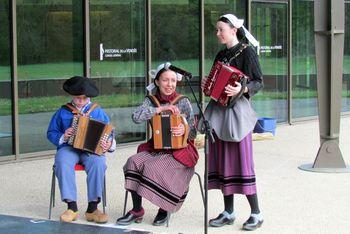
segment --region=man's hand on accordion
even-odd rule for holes
[[[183,124],[182,123],[178,125],[179,126],[173,127],[171,128],[171,132],[173,136],[180,136],[184,135],[185,131],[185,128]]]
[[[66,143],[73,134],[73,129],[74,128],[70,127],[66,129],[64,135],[64,140]]]
[[[100,144],[100,145],[102,148],[104,153],[108,151],[110,148],[112,144],[112,141],[111,140],[107,140],[107,141],[102,140]]]

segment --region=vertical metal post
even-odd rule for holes
[[[205,74],[204,75],[205,61],[205,38],[204,11],[204,0],[200,0],[199,2],[200,6],[199,5],[200,15],[199,27],[200,29],[199,35],[200,41],[200,49],[199,53],[200,58],[199,65],[199,85],[200,85],[203,78]],[[201,108],[203,108],[204,102],[204,98],[203,91],[202,93],[200,88],[199,91],[199,100],[201,104]]]
[[[89,4],[89,0],[83,0],[83,26],[84,30],[83,35],[84,39],[84,62],[83,60],[84,68],[84,76],[86,77],[90,77],[91,75],[90,53],[90,26],[89,15],[90,9]]]
[[[15,156],[15,160],[20,160],[19,137],[19,127],[18,94],[18,84],[17,61],[17,39],[16,8],[16,0],[10,1],[11,27],[11,34],[10,32],[11,40],[11,67],[12,89],[12,102],[13,100],[12,107],[12,129],[14,137],[13,138],[13,149]]]
[[[151,0],[146,0],[145,5],[146,12],[145,13],[145,21],[146,35],[145,39],[146,51],[146,63],[145,70],[146,68],[145,75],[147,77],[146,82],[146,86],[148,86],[152,81],[151,77],[149,76],[148,72],[152,67],[152,47],[151,24]],[[148,126],[146,130],[146,139],[149,139],[151,134],[151,130],[150,126],[146,125]],[[148,91],[148,94],[152,93]]]
[[[293,115],[292,108],[292,93],[293,91],[292,86],[293,82],[292,69],[292,23],[292,1],[288,1],[288,48],[288,52],[287,67],[288,65],[287,72],[287,110],[288,114],[287,117],[287,121],[290,125],[292,122],[292,113]]]
[[[305,170],[321,172],[350,172],[350,168],[345,165],[339,146],[340,111],[341,105],[341,96],[343,65],[344,33],[344,0],[319,0],[314,2],[315,22],[314,28],[315,30],[315,41],[317,72],[317,78],[319,118],[320,142],[320,147],[318,151],[317,156],[313,164],[302,165],[298,168]]]
[[[199,74],[199,82],[201,82],[204,76],[205,56],[205,35],[204,14],[204,8],[205,10],[204,0],[200,0],[199,2],[200,6],[200,20],[199,24],[200,28],[200,53]],[[205,158],[204,165],[205,168],[204,173],[204,233],[207,234],[208,232],[208,160],[209,159]],[[200,94],[200,98],[201,108],[203,109],[204,100],[203,96],[204,98],[203,92],[199,92]],[[204,156],[207,157],[207,155]],[[199,112],[200,114],[200,109]]]

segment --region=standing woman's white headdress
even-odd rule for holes
[[[170,61],[165,63],[161,64],[157,67],[157,69],[150,70],[148,73],[149,75],[153,80],[153,82],[146,87],[147,90],[149,91],[153,90],[156,86],[155,87],[154,80],[154,79],[158,78],[161,73],[166,70],[170,70],[169,68],[171,65]],[[176,73],[177,81],[181,81],[182,79],[182,75],[178,73],[174,72]]]
[[[253,46],[258,47],[259,45],[259,43],[249,31],[243,26],[244,20],[242,19],[238,19],[235,15],[231,14],[226,14],[219,17],[221,18],[225,18],[237,29],[242,27],[245,33],[246,38],[251,42]]]

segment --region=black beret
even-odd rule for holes
[[[90,78],[88,78],[80,76],[75,76],[65,81],[63,85],[63,89],[69,94],[75,96],[84,95],[88,97],[95,97],[99,95],[99,91],[97,87],[95,85]]]

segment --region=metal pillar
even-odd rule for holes
[[[314,22],[317,72],[318,106],[319,112],[320,147],[315,160],[313,164],[308,164],[298,167],[303,170],[318,172],[350,172],[350,168],[345,165],[339,146],[340,111],[341,109],[341,92],[342,86],[343,64],[344,34],[344,0],[319,0],[314,2],[315,24]]]

